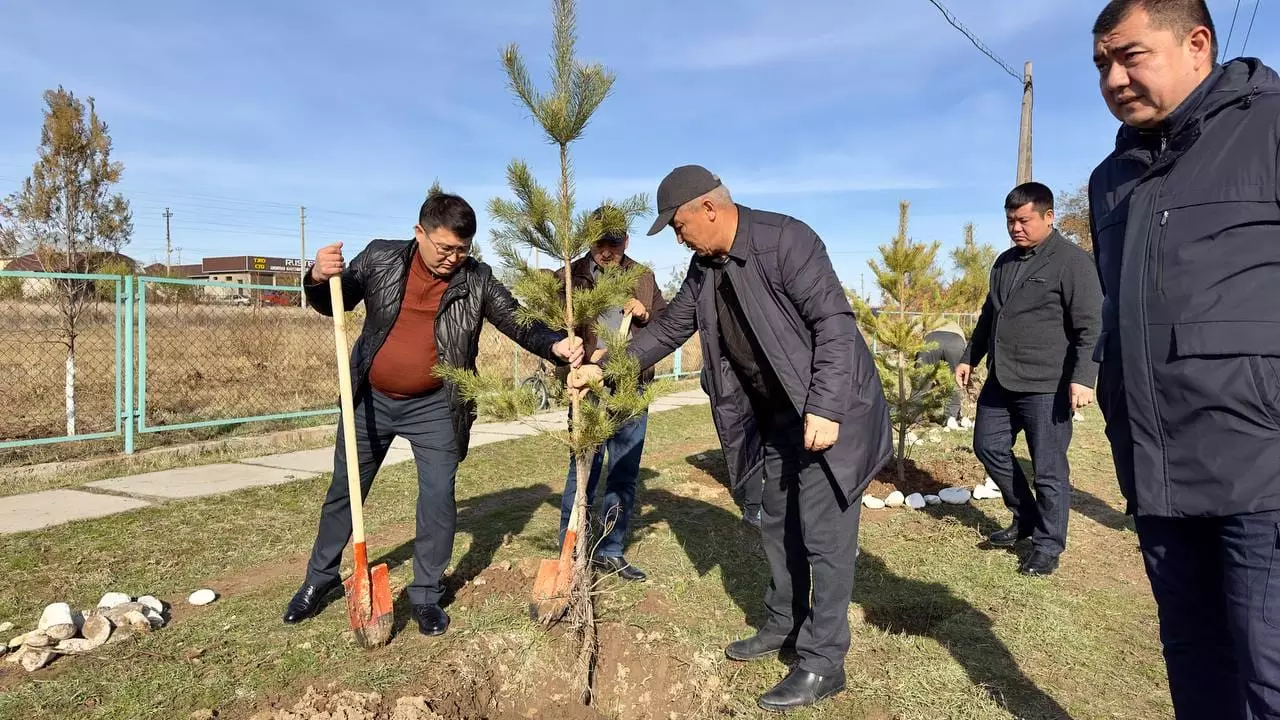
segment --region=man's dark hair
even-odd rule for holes
[[[474,237],[477,229],[477,220],[473,208],[461,196],[440,192],[432,192],[421,206],[419,217],[419,225],[427,232],[440,228],[446,228],[461,239],[469,241]]]
[[[1016,210],[1030,203],[1035,211],[1042,216],[1054,208],[1054,196],[1050,188],[1043,184],[1036,182],[1028,182],[1017,186],[1007,195],[1004,205],[1006,212]]]
[[[1209,30],[1211,38],[1211,52],[1214,59],[1218,57],[1218,40],[1213,21],[1205,0],[1111,0],[1100,13],[1091,32],[1096,36],[1106,34],[1114,30],[1133,10],[1144,9],[1148,13],[1152,26],[1172,31],[1181,38],[1187,35],[1198,26],[1204,26]]]

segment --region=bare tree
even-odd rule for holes
[[[1093,252],[1093,243],[1090,220],[1090,208],[1087,182],[1068,192],[1061,193],[1055,203],[1057,224],[1058,228],[1063,235],[1082,248],[1091,253]]]
[[[124,165],[110,160],[112,144],[106,123],[98,117],[92,97],[86,104],[61,87],[44,92],[45,111],[37,159],[21,190],[5,199],[3,213],[9,245],[15,250],[24,245],[31,248],[45,272],[88,273],[99,267],[105,258],[114,258],[129,241],[133,227],[129,202],[111,189],[120,181]],[[67,348],[65,382],[66,434],[76,435],[76,345],[79,318],[93,295],[92,283],[66,278],[52,281],[61,316],[60,340]]]

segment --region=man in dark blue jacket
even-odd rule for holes
[[[770,618],[755,636],[728,644],[726,656],[741,661],[768,657],[782,650],[793,651],[800,658],[787,677],[760,698],[760,707],[777,711],[813,704],[845,688],[844,660],[851,640],[847,614],[853,585],[861,494],[891,454],[889,412],[873,359],[860,333],[847,298],[818,235],[800,220],[735,204],[719,179],[700,166],[677,167],[662,181],[657,192],[659,215],[649,235],[671,225],[680,243],[695,251],[685,281],[662,317],[635,335],[629,349],[643,369],[679,349],[697,331],[700,337],[713,416],[734,486],[763,477],[761,531],[773,578],[765,598]]]
[[[1095,251],[1105,293],[1098,393],[1121,487],[1134,520],[1158,609],[1170,689],[1178,718],[1280,718],[1280,302],[1280,187],[1277,182],[1280,145],[1280,76],[1254,58],[1239,58],[1219,66],[1212,22],[1203,0],[1112,0],[1094,24],[1094,56],[1106,105],[1122,123],[1114,150],[1091,175],[1089,190]]]

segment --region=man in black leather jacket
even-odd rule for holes
[[[458,463],[466,457],[475,410],[453,386],[432,374],[437,362],[475,369],[483,318],[538,357],[577,365],[582,359],[581,339],[572,342],[541,324],[522,326],[516,323],[517,303],[487,265],[468,256],[476,228],[475,212],[462,197],[436,192],[421,207],[414,240],[374,240],[345,268],[340,243],[321,248],[304,288],[309,302],[323,316],[334,313],[328,278],[341,274],[345,311],[365,302],[366,320],[350,356],[362,495],[366,495],[395,436],[405,437],[413,449],[419,480],[413,581],[406,589],[422,634],[439,635],[446,631],[450,618],[439,605],[444,591],[442,576],[452,554],[456,517],[454,483]],[[287,606],[283,622],[293,624],[316,614],[324,596],[339,586],[339,563],[352,531],[342,427],[335,447],[333,479],[322,508],[318,530],[304,582]]]

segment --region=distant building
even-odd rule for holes
[[[204,257],[199,266],[199,271],[188,274],[189,278],[246,284],[263,285],[297,286],[303,270],[309,271],[315,261],[290,258],[255,256]]]
[[[111,266],[123,267],[128,275],[136,272],[139,265],[135,260],[123,254],[106,251],[79,252],[69,259],[65,254],[49,253],[43,259],[35,253],[0,259],[0,270],[19,272],[65,272],[87,274],[97,274]],[[55,290],[53,281],[42,278],[27,278],[22,280],[21,295],[28,297],[38,297]],[[92,284],[90,281],[72,281],[79,291],[87,291]],[[118,267],[112,267],[107,271],[114,274]]]

